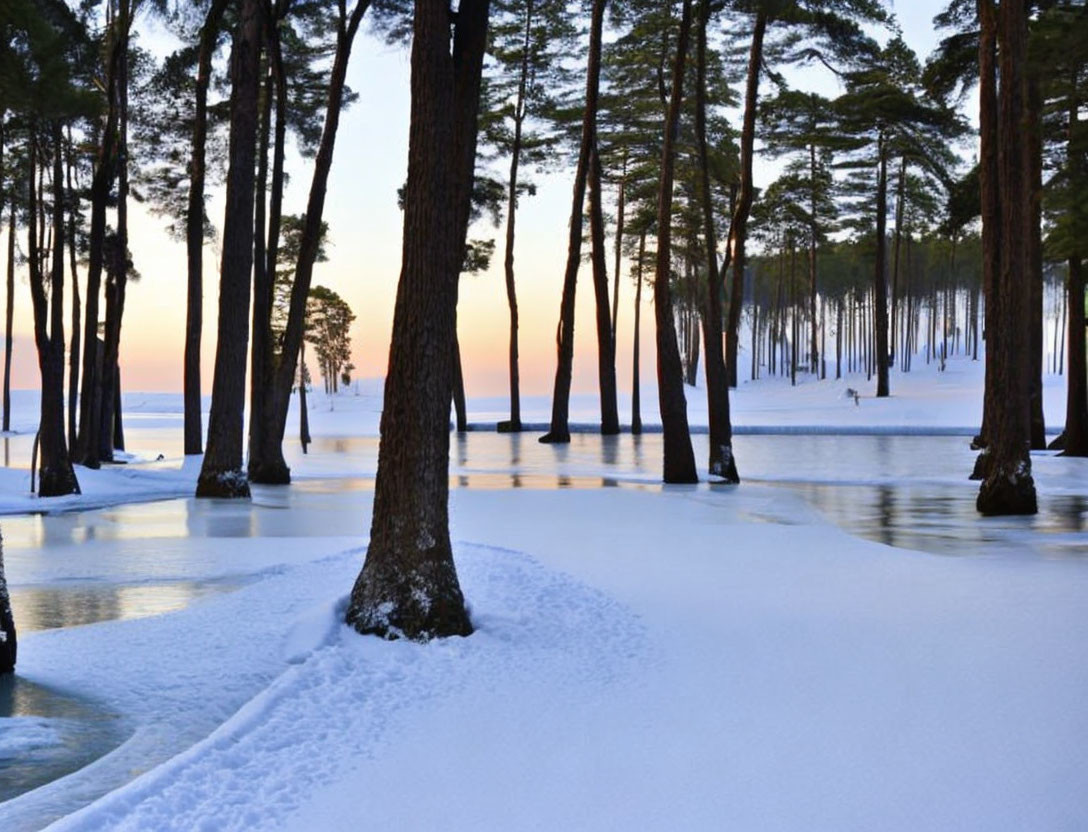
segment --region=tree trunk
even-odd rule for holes
[[[287,414],[305,328],[306,303],[309,295],[313,270],[320,244],[323,212],[339,122],[346,75],[354,38],[371,0],[359,0],[347,20],[341,15],[338,21],[337,46],[330,75],[325,122],[314,166],[289,308],[278,365],[270,382],[272,401],[266,408],[267,428],[261,432],[261,447],[250,446],[250,469],[258,483],[261,471],[271,471],[282,482],[289,480],[289,472],[282,454],[282,443],[286,428]]]
[[[393,638],[423,639],[472,633],[453,561],[448,522],[449,406],[452,390],[458,276],[462,265],[473,174],[480,77],[487,30],[488,0],[461,0],[450,56],[450,15],[445,4],[419,3],[414,6],[408,175],[405,200],[402,268],[398,287],[383,410],[372,528],[366,560],[353,588],[346,621],[358,631]]]
[[[645,247],[646,233],[644,229],[640,234],[639,243],[638,261],[636,265],[636,288],[633,321],[632,395],[632,412],[631,433],[637,435],[643,433],[640,410],[640,315],[643,278],[643,265],[645,258]]]
[[[753,168],[755,127],[760,69],[762,65],[763,42],[768,20],[767,12],[761,7],[756,15],[747,71],[747,80],[741,138],[740,158],[741,166],[741,189],[732,217],[726,264],[732,257],[733,279],[729,305],[726,361],[730,386],[737,387],[737,355],[740,315],[743,300],[746,230],[754,195]],[[721,278],[724,282],[726,276],[724,267]]]
[[[1029,267],[1026,276],[1029,282],[1028,299],[1028,393],[1030,449],[1041,450],[1046,449],[1046,437],[1043,407],[1043,331],[1044,327],[1043,294],[1044,286],[1042,228],[1042,111],[1043,107],[1037,72],[1029,65],[1026,71],[1025,117],[1024,122],[1026,163],[1029,185],[1027,254]]]
[[[468,431],[467,411],[463,372],[459,342],[455,334],[453,351],[454,371],[452,396],[455,416],[456,429],[458,433],[463,433]]]
[[[671,228],[676,138],[678,131],[682,100],[687,48],[691,21],[691,0],[684,0],[676,50],[667,119],[664,130],[657,222],[658,240],[654,291],[659,399],[664,438],[664,482],[669,483],[692,483],[698,481],[689,431],[683,384],[683,373],[677,343],[669,282],[671,270]]]
[[[71,203],[68,208],[69,266],[72,284],[72,300],[71,321],[72,329],[69,359],[69,374],[67,426],[68,447],[74,450],[78,438],[77,423],[80,360],[81,356],[81,302],[77,264],[76,237],[76,215],[79,210],[78,199],[73,184],[72,143],[72,134],[69,126],[65,143],[67,192]]]
[[[1002,0],[999,10],[1000,111],[998,140],[1002,257],[999,287],[1000,307],[994,341],[986,346],[997,351],[994,382],[1003,394],[994,397],[989,450],[991,458],[989,473],[983,482],[976,502],[977,509],[985,515],[1034,514],[1038,509],[1029,453],[1030,435],[1028,399],[1028,305],[1029,301],[1031,212],[1030,206],[1031,174],[1028,163],[1027,142],[1023,129],[1027,27],[1025,0]]]
[[[594,107],[593,144],[590,160],[589,189],[592,271],[594,288],[598,347],[598,373],[601,411],[601,425],[600,430],[603,435],[614,435],[619,433],[614,344],[608,289],[605,235],[603,214],[602,167],[596,143],[596,107]]]
[[[625,145],[623,158],[621,177],[618,190],[616,232],[614,251],[614,280],[612,306],[612,317],[611,324],[613,356],[617,355],[617,332],[620,278],[622,261],[622,243],[625,225],[626,182],[628,159],[628,150]]]
[[[878,144],[878,171],[876,217],[876,258],[874,278],[875,328],[875,352],[877,376],[877,397],[885,397],[889,396],[888,337],[888,314],[885,270],[887,179],[887,150],[882,136]]]
[[[35,189],[34,172],[37,166],[35,132],[32,124],[29,145],[29,159],[31,175],[28,179],[29,194],[28,205],[28,253],[30,261],[30,282],[34,316],[34,328],[41,376],[39,496],[44,497],[61,496],[81,492],[69,459],[65,437],[64,402],[64,347],[63,316],[64,252],[64,196],[63,192],[62,135],[60,123],[54,122],[52,128],[54,193],[53,197],[51,283],[47,298],[38,234],[39,196]]]
[[[13,201],[9,208],[8,243],[6,281],[5,344],[3,390],[3,431],[8,433],[11,429],[11,410],[10,381],[13,343],[13,335],[12,331],[14,306],[15,240],[16,227],[15,222],[15,206]]]
[[[900,291],[899,286],[901,241],[904,210],[904,196],[907,161],[904,155],[900,163],[900,167],[896,190],[895,233],[893,244],[892,291],[891,297],[890,336],[890,347],[893,353],[892,362],[896,351],[899,347],[897,336]]]
[[[812,372],[819,377],[821,351],[818,339],[817,312],[817,256],[818,230],[815,185],[816,177],[815,144],[810,144],[810,178],[813,184],[810,202],[809,281],[809,311],[811,330],[810,362]]]
[[[722,347],[722,282],[718,280],[717,243],[711,195],[706,132],[706,48],[711,15],[710,4],[701,0],[697,47],[696,110],[695,120],[699,162],[699,187],[707,268],[707,284],[702,319],[708,411],[709,443],[708,473],[729,483],[738,483],[739,479],[732,448],[732,435],[729,396],[729,382]]]
[[[1088,456],[1088,364],[1086,360],[1085,297],[1085,280],[1080,257],[1073,257],[1069,259],[1068,344],[1069,365],[1067,379],[1067,405],[1064,435],[1065,441],[1063,456]]]
[[[498,430],[505,432],[521,432],[518,333],[519,321],[515,282],[514,259],[515,226],[517,206],[517,188],[528,77],[534,4],[533,0],[527,0],[525,8],[525,24],[518,90],[514,113],[514,129],[509,176],[504,265],[505,283],[510,319],[509,362],[510,401],[510,417],[508,421],[499,423]]]
[[[206,166],[205,161],[207,133],[207,96],[211,75],[211,66],[221,20],[229,0],[214,0],[205,19],[200,35],[195,93],[195,110],[189,173],[190,181],[186,220],[187,267],[186,324],[183,380],[184,392],[184,454],[189,455],[202,454],[203,442],[200,359],[202,331],[202,265],[205,219],[204,195]]]
[[[84,333],[84,348],[80,405],[79,440],[75,458],[88,468],[99,468],[100,421],[102,402],[102,394],[96,350],[90,348],[98,339],[99,310],[106,232],[106,210],[116,170],[117,154],[115,144],[118,130],[119,110],[118,84],[123,53],[127,48],[127,31],[131,21],[121,18],[112,24],[119,29],[109,55],[106,84],[107,115],[91,188],[91,209]]]
[[[568,243],[568,255],[565,269],[559,321],[557,329],[557,367],[553,390],[553,405],[549,431],[538,440],[545,443],[566,443],[570,442],[569,425],[569,403],[573,364],[575,298],[578,268],[580,264],[584,205],[592,153],[596,143],[596,121],[601,57],[603,22],[606,0],[593,0],[589,48],[587,61],[585,106],[583,117],[580,148],[574,183]],[[602,396],[602,417],[604,400]]]
[[[998,152],[998,118],[996,48],[996,20],[993,0],[977,0],[980,29],[979,52],[980,82],[980,156],[979,169],[982,229],[982,285],[985,310],[983,325],[985,376],[982,425],[972,444],[973,448],[985,448],[989,442],[991,416],[997,399],[1004,395],[996,383],[996,340],[1001,301],[998,290],[1001,267],[1001,207],[999,191]],[[985,468],[990,457],[980,455],[971,478],[981,480],[986,474]]]
[[[17,654],[17,635],[5,576],[2,540],[0,540],[0,675],[13,672],[16,664]]]
[[[243,0],[240,19],[232,50],[231,121],[226,206],[223,234],[217,345],[207,448],[196,490],[197,497],[249,497],[250,489],[242,467],[246,364],[250,299],[250,275],[253,263],[254,205],[254,179],[258,114],[259,60],[262,26],[262,12],[259,0]]]

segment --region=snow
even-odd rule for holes
[[[912,438],[920,453],[884,459],[885,436],[858,439],[858,457],[746,461],[742,436],[735,449],[742,476],[758,466],[762,481],[734,487],[653,485],[660,460],[631,456],[625,436],[614,465],[577,439],[562,456],[561,471],[619,477],[627,488],[468,488],[450,492],[456,563],[476,633],[423,645],[360,637],[340,622],[361,562],[373,493],[353,483],[373,477],[376,387],[313,406],[314,451],[290,458],[298,485],[256,492],[254,505],[162,503],[86,516],[69,540],[40,540],[13,520],[5,557],[11,587],[245,578],[233,592],[206,595],[175,613],[22,634],[19,673],[25,679],[101,703],[120,716],[127,738],[117,749],[73,774],[0,805],[0,829],[115,829],[466,829],[1052,830],[1088,828],[1088,616],[1088,540],[1051,559],[1013,548],[953,559],[863,541],[830,524],[780,480],[976,488],[956,474],[972,458],[965,446],[943,459],[926,459],[924,437]],[[827,430],[974,429],[979,368],[954,360],[942,376],[893,377],[893,399],[855,403],[840,394],[858,378],[789,388],[776,380],[743,386],[734,399],[738,424],[778,429],[820,425]],[[193,486],[197,471],[168,454],[165,462],[104,470],[63,507],[107,504]],[[1084,462],[1042,455],[1032,459],[1041,496],[1088,497]],[[52,742],[47,721],[0,719],[0,752]],[[55,503],[13,493],[3,478],[0,505],[10,512]],[[453,466],[469,478],[498,469],[504,458],[457,459]],[[169,400],[147,400],[178,431]],[[592,421],[592,398],[583,397],[571,417]],[[1048,414],[1062,414],[1055,382],[1047,387]],[[488,402],[475,403],[481,422],[491,418]],[[536,469],[526,436],[525,474]]]

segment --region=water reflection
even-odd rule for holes
[[[21,633],[76,626],[111,620],[139,618],[181,610],[199,598],[234,590],[246,582],[240,579],[225,580],[185,581],[131,585],[107,584],[67,584],[42,587],[12,587],[10,592],[12,607]]]
[[[124,726],[117,716],[101,709],[93,702],[77,699],[13,675],[0,676],[0,803],[77,770],[118,746],[125,737]]]

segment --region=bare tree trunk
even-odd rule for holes
[[[633,327],[632,393],[632,419],[631,428],[632,434],[641,434],[642,428],[640,409],[640,321],[641,299],[643,279],[643,266],[645,259],[645,247],[646,233],[644,229],[640,234],[638,258],[636,266],[636,288]]]
[[[875,352],[877,376],[877,397],[887,397],[889,393],[889,368],[887,291],[885,270],[887,179],[887,151],[884,138],[881,136],[878,147],[878,172],[876,218],[876,259],[874,279],[875,329]]]
[[[246,364],[249,327],[250,275],[253,263],[254,205],[254,180],[258,115],[259,59],[263,16],[259,0],[243,0],[232,52],[230,156],[223,238],[217,347],[207,448],[196,490],[197,497],[249,497],[250,490],[242,467]]]
[[[1024,124],[1029,184],[1027,255],[1029,269],[1026,276],[1029,282],[1028,305],[1028,392],[1030,445],[1031,449],[1042,450],[1046,448],[1046,436],[1043,406],[1043,280],[1042,205],[1042,110],[1043,106],[1037,73],[1029,64],[1027,69]]]
[[[1068,303],[1069,367],[1067,378],[1067,403],[1063,454],[1069,456],[1088,456],[1088,376],[1088,364],[1086,360],[1085,295],[1085,281],[1081,259],[1072,256],[1068,264],[1069,299]]]
[[[74,450],[78,438],[77,425],[80,362],[81,356],[81,302],[77,262],[75,217],[79,210],[78,199],[73,183],[72,144],[71,130],[69,126],[66,138],[66,174],[68,195],[71,202],[68,208],[68,220],[67,225],[69,245],[69,265],[73,293],[71,315],[72,329],[69,359],[69,374],[67,427],[68,447]]]
[[[9,208],[8,243],[6,282],[5,345],[3,389],[3,431],[8,432],[11,428],[11,410],[10,381],[13,343],[14,283],[15,263],[15,206],[13,201]]]
[[[625,145],[622,163],[621,177],[619,185],[617,203],[617,220],[614,253],[614,281],[612,305],[612,318],[611,322],[613,355],[617,355],[617,331],[620,281],[622,258],[622,243],[625,225],[626,182],[627,175],[628,150]]]
[[[890,347],[893,352],[899,348],[899,344],[897,340],[897,329],[900,310],[899,306],[900,292],[899,286],[900,264],[900,254],[904,211],[905,185],[907,161],[904,155],[901,160],[896,192],[895,235],[893,243],[892,292],[891,298],[890,335]]]
[[[462,364],[458,337],[454,336],[454,379],[452,395],[456,422],[456,429],[460,434],[468,431],[467,410]]]
[[[583,215],[587,183],[596,136],[596,112],[598,100],[603,23],[606,0],[594,0],[591,19],[585,102],[579,154],[574,183],[568,245],[568,254],[564,277],[559,323],[557,329],[557,367],[554,385],[551,421],[549,431],[538,440],[545,443],[566,443],[570,441],[569,426],[569,402],[573,363],[575,297],[577,276],[581,254]]]
[[[980,489],[976,504],[983,515],[1032,514],[1037,512],[1036,492],[1031,474],[1029,409],[1028,306],[1029,301],[1031,212],[1030,205],[1031,177],[1028,142],[1023,131],[1025,88],[1024,77],[1027,49],[1027,12],[1024,0],[1002,0],[999,10],[1000,109],[998,143],[1002,241],[1003,253],[999,285],[1000,313],[995,341],[987,346],[998,351],[994,380],[1003,394],[995,397],[989,451],[991,456],[990,469]]]
[[[449,409],[454,371],[451,349],[456,333],[457,282],[463,259],[474,164],[480,77],[487,32],[488,0],[461,0],[450,52],[451,18],[444,3],[415,4],[412,55],[412,107],[409,138],[409,164],[404,215],[403,260],[397,295],[384,403],[372,526],[366,560],[354,585],[346,619],[357,631],[392,638],[424,639],[472,633],[453,561],[448,518]]]
[[[768,15],[761,4],[756,14],[748,65],[744,112],[742,125],[740,154],[741,168],[741,188],[731,221],[727,260],[730,254],[732,259],[733,277],[728,318],[726,363],[730,386],[737,387],[737,356],[740,316],[743,298],[747,222],[749,217],[754,196],[753,165],[755,128],[760,70],[762,65],[763,41],[768,22]],[[726,277],[723,268],[722,281]]]
[[[606,435],[619,434],[619,426],[613,333],[608,291],[605,236],[603,214],[602,168],[596,143],[596,114],[594,113],[594,128],[593,146],[590,159],[589,186],[590,221],[592,252],[591,256],[594,288],[598,350],[598,373],[601,413],[601,434]]]
[[[698,481],[689,431],[683,384],[683,373],[677,344],[669,282],[671,270],[671,230],[676,136],[678,129],[682,100],[687,48],[691,21],[691,0],[684,0],[676,50],[668,112],[664,131],[657,222],[658,240],[654,291],[659,399],[664,438],[664,482],[669,483],[692,483]]]
[[[205,162],[207,131],[207,96],[211,75],[211,66],[221,20],[229,0],[214,0],[205,19],[200,35],[195,93],[195,110],[189,175],[190,179],[186,223],[187,264],[186,333],[184,352],[184,454],[191,455],[203,453],[200,358],[202,331],[202,272],[205,216],[204,195],[206,166]]]

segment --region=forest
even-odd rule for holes
[[[341,115],[358,97],[345,82],[361,26],[412,54],[408,175],[400,196],[404,236],[381,428],[382,440],[369,552],[347,618],[360,630],[426,636],[469,632],[448,542],[449,404],[465,429],[463,375],[455,328],[459,278],[501,258],[509,315],[509,415],[498,430],[521,432],[516,220],[541,170],[565,170],[573,180],[550,426],[541,443],[569,443],[575,296],[583,259],[594,300],[601,434],[618,434],[616,337],[620,280],[635,279],[635,331],[643,289],[652,294],[664,483],[740,482],[729,411],[745,332],[752,374],[834,376],[863,368],[880,398],[890,395],[889,369],[966,354],[985,363],[984,410],[975,439],[979,513],[995,515],[1037,512],[1029,451],[1047,447],[1042,400],[1046,296],[1068,386],[1067,413],[1047,415],[1064,428],[1053,446],[1070,456],[1088,456],[1083,259],[1088,255],[1088,10],[1083,2],[951,1],[935,20],[943,40],[923,61],[903,40],[892,7],[875,0],[742,1],[462,0],[459,4],[285,0],[80,0],[7,0],[0,15],[0,211],[7,223],[7,327],[3,408],[7,427],[16,272],[29,283],[41,385],[38,478],[42,497],[79,492],[77,466],[96,469],[124,447],[119,359],[128,282],[140,277],[129,246],[130,203],[147,205],[187,247],[184,453],[203,456],[197,497],[247,497],[250,485],[291,482],[283,447],[290,396],[306,391],[304,344],[315,343],[327,392],[350,380],[350,307],[312,279],[329,231],[323,216]],[[211,405],[205,434],[200,405],[201,302],[213,278],[219,299]],[[699,466],[692,450],[685,395],[705,376],[710,458]],[[790,86],[799,69],[830,73],[840,90],[832,97]],[[170,33],[178,48],[159,55],[141,45],[140,26],[148,21]],[[306,209],[294,216],[283,205],[289,176],[308,176]],[[777,161],[778,178],[757,188],[752,169],[756,155]],[[642,430],[636,339],[630,432]],[[300,147],[309,170],[286,170],[288,141]],[[209,193],[225,190],[224,217],[207,216]],[[503,239],[474,239],[490,220]],[[222,257],[206,263],[212,239]]]

